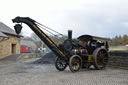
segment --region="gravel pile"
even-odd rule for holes
[[[48,53],[43,56],[41,56],[41,58],[31,63],[36,64],[54,64],[57,56],[52,52],[51,52],[49,53]]]

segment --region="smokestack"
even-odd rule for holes
[[[68,39],[71,40],[72,40],[72,30],[68,30]]]

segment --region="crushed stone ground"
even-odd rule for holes
[[[93,70],[83,69],[78,72],[74,73],[71,72],[67,66],[67,68],[66,70],[61,72],[57,71],[54,65],[52,64],[44,64],[40,65],[36,64],[27,64],[36,60],[33,59],[29,60],[19,60],[14,62],[2,63],[6,61],[0,61],[0,85],[128,85],[128,70],[114,69],[108,68],[104,70]]]

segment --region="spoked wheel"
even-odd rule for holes
[[[77,55],[73,55],[69,60],[69,67],[72,72],[76,72],[80,70],[82,66],[82,62],[81,57]]]
[[[67,62],[64,60],[58,57],[56,59],[55,65],[56,69],[60,71],[64,71],[65,70],[67,66]]]
[[[108,65],[109,56],[108,52],[103,48],[98,48],[94,51],[93,55],[93,59],[94,67],[98,70],[100,70],[106,67],[107,63]]]

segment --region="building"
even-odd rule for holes
[[[20,41],[21,45],[21,47],[20,52],[23,53],[30,52],[34,52],[35,51],[37,47],[35,43],[33,41],[29,40],[28,40],[21,39],[21,43]]]
[[[20,52],[20,37],[17,37],[17,36],[14,30],[13,30],[9,27],[3,23],[1,21],[0,24],[0,59],[5,58],[7,56],[14,54],[19,54]]]

